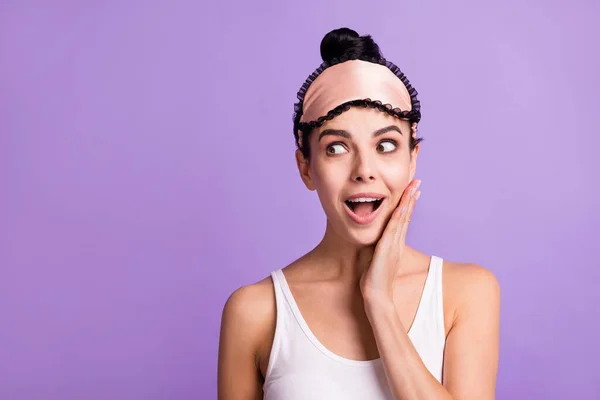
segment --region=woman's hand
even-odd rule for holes
[[[361,277],[360,284],[361,292],[365,300],[392,300],[394,279],[400,268],[400,260],[405,247],[405,240],[408,227],[414,206],[420,195],[420,191],[417,190],[421,182],[420,180],[412,180],[405,189],[401,197],[401,200],[398,206],[394,211],[384,231],[375,248],[370,264]]]

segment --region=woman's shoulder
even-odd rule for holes
[[[498,302],[500,297],[500,288],[498,280],[494,273],[489,269],[481,265],[473,263],[463,263],[444,260],[443,274],[444,294],[445,300],[449,300],[452,305],[453,317],[454,321],[461,311],[477,309],[482,305],[488,305],[492,302]]]
[[[224,308],[223,313],[229,315],[232,319],[235,318],[239,323],[252,327],[273,324],[276,314],[276,304],[274,284],[270,273],[269,275],[254,283],[247,284],[240,287],[232,292],[226,302]],[[297,260],[281,269],[287,271],[294,271],[293,267],[301,261]]]
[[[241,286],[232,292],[225,303],[222,314],[221,329],[223,336],[231,338],[229,342],[236,348],[243,348],[249,355],[251,354],[256,365],[262,368],[264,355],[268,350],[270,342],[274,335],[276,323],[276,304],[272,278],[269,276],[257,282]]]
[[[461,292],[473,290],[486,290],[498,288],[499,289],[498,281],[494,273],[489,269],[481,265],[473,263],[463,263],[444,260],[444,264],[443,271],[445,283],[461,288]]]
[[[265,322],[271,320],[275,315],[275,297],[271,277],[269,276],[257,282],[241,286],[232,292],[225,303],[223,310],[223,321],[235,321],[235,324],[241,328],[248,329],[252,331],[260,330],[264,330],[265,326]]]

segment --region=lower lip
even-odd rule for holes
[[[378,208],[366,216],[362,217],[354,213],[345,202],[343,203],[347,213],[352,220],[358,224],[365,225],[369,224],[374,221],[382,209],[385,198],[381,203]]]

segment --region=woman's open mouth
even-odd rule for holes
[[[379,196],[367,197],[369,196],[359,197],[353,197],[353,198],[345,201],[345,208],[352,220],[357,223],[362,224],[367,224],[373,221],[379,213],[380,207],[386,197]]]

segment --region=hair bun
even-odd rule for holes
[[[355,31],[351,29],[343,27],[331,31],[325,35],[321,42],[320,51],[323,61],[328,62],[335,58],[339,58],[343,56],[349,59],[355,59],[359,57],[363,57],[384,58],[378,46],[373,40],[370,35],[361,36]]]

